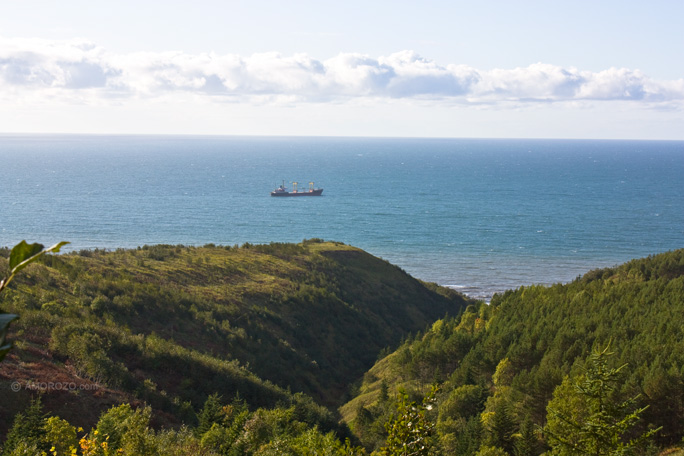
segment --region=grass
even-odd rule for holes
[[[14,340],[32,334],[33,342],[50,348],[40,363],[94,379],[113,392],[135,400],[147,401],[169,416],[180,417],[180,405],[189,402],[196,409],[210,393],[217,391],[228,398],[237,393],[260,406],[287,399],[290,392],[304,392],[327,406],[338,406],[349,396],[348,386],[370,368],[382,349],[396,346],[408,333],[421,330],[446,313],[455,314],[467,303],[462,297],[417,281],[400,269],[357,248],[338,243],[312,240],[297,244],[245,245],[241,247],[144,246],[137,249],[109,251],[94,250],[47,257],[43,263],[30,266],[0,298],[0,308],[20,314],[22,318],[12,326]],[[15,350],[6,364],[0,365],[0,377],[10,378],[7,370],[27,361],[30,350]],[[41,367],[24,375],[42,378]],[[7,261],[0,259],[0,273]],[[88,403],[88,395],[79,398]],[[93,345],[79,349],[86,342]]]

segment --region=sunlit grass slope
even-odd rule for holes
[[[83,397],[108,397],[111,403],[121,400],[115,395],[125,395],[127,400],[147,401],[174,421],[192,413],[214,391],[231,398],[237,393],[255,407],[293,400],[292,393],[302,391],[326,405],[340,404],[353,381],[370,368],[382,349],[397,346],[408,333],[421,330],[446,314],[458,314],[466,301],[455,292],[416,280],[398,268],[359,249],[342,244],[312,240],[297,244],[248,245],[228,247],[147,246],[134,250],[86,251],[51,257],[29,268],[0,299],[0,309],[21,315],[12,328],[17,347],[0,367],[0,381],[46,381],[61,375],[74,382],[88,380],[102,385],[98,392],[48,392],[45,404],[72,408],[59,414],[69,419],[85,403]],[[26,402],[24,389],[11,400]],[[22,409],[9,403],[7,413]],[[0,260],[0,269],[6,268],[6,260]]]

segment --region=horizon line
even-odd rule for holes
[[[27,137],[31,136],[40,137],[58,136],[65,137],[163,137],[190,138],[241,138],[264,139],[395,139],[418,140],[534,140],[585,141],[651,141],[684,142],[684,139],[660,138],[614,138],[586,137],[582,138],[562,137],[497,137],[439,136],[406,136],[368,135],[308,135],[294,134],[290,135],[276,134],[241,134],[219,133],[133,133],[121,132],[113,133],[91,132],[87,133],[83,132],[0,132],[0,137],[4,138],[15,137]]]

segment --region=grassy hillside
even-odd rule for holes
[[[407,333],[420,330],[446,314],[457,314],[467,302],[457,293],[415,280],[395,266],[350,246],[313,240],[297,244],[245,245],[238,247],[145,246],[136,250],[89,251],[49,257],[25,270],[0,297],[0,309],[21,315],[9,337],[17,342],[15,348],[0,366],[0,381],[4,387],[18,381],[22,388],[17,394],[2,393],[8,400],[0,404],[4,432],[11,416],[24,407],[34,392],[25,386],[49,382],[78,385],[77,391],[48,389],[42,403],[75,425],[91,426],[101,411],[121,401],[152,404],[162,424],[194,421],[194,413],[211,393],[218,392],[228,399],[237,394],[253,407],[293,403],[307,410],[324,429],[336,426],[332,415],[305,396],[292,393],[303,392],[325,405],[339,405],[351,383],[373,364],[380,350],[396,346]],[[7,269],[6,260],[0,260],[0,274]]]
[[[490,305],[470,305],[461,316],[437,321],[428,331],[416,335],[366,373],[358,395],[341,408],[345,420],[368,447],[376,447],[384,441],[384,423],[394,408],[392,398],[400,386],[416,398],[426,393],[431,383],[439,384],[438,404],[431,413],[437,425],[435,441],[447,454],[472,454],[484,447],[507,445],[511,448],[520,440],[523,430],[545,425],[548,417],[547,407],[555,394],[562,398],[570,389],[557,387],[567,378],[568,385],[583,377],[591,351],[609,346],[614,355],[609,359],[613,367],[623,366],[617,391],[610,397],[616,401],[637,397],[635,407],[647,407],[633,431],[660,428],[652,442],[663,447],[679,444],[684,436],[684,266],[684,249],[634,261],[617,267],[592,271],[566,285],[524,287],[495,296]],[[534,449],[524,454],[539,454],[549,443],[545,433],[533,436]],[[509,430],[503,433],[497,419],[506,415]]]
[[[574,419],[585,420],[590,408],[577,385],[591,377],[592,353],[610,347],[609,367],[619,368],[615,389],[604,397],[614,414],[639,410],[623,441],[657,429],[650,441],[630,454],[678,454],[684,431],[684,249],[590,272],[566,285],[524,287],[495,296],[490,305],[467,301],[456,292],[415,280],[396,267],[351,246],[314,240],[297,244],[245,245],[241,247],[148,246],[134,250],[90,251],[48,257],[26,269],[0,297],[0,309],[22,316],[11,327],[16,346],[0,366],[0,432],[5,433],[14,418],[41,389],[43,408],[70,422],[51,421],[51,426],[77,434],[72,425],[87,428],[86,442],[100,445],[95,429],[103,435],[122,421],[123,428],[113,433],[122,449],[143,445],[140,435],[162,455],[177,447],[177,454],[284,454],[311,454],[313,447],[334,454],[362,454],[340,442],[345,431],[329,408],[350,399],[338,410],[354,436],[371,451],[386,443],[386,425],[397,412],[397,391],[408,392],[408,401],[417,401],[437,384],[436,402],[422,411],[433,432],[430,443],[445,454],[473,455],[496,454],[539,455],[554,445],[553,432],[568,425],[550,411],[559,410]],[[24,440],[48,450],[61,434],[32,439],[16,431],[4,450]],[[34,423],[48,423],[34,402]],[[0,260],[0,276],[6,272],[7,260]],[[192,429],[177,428],[181,422],[192,425]],[[152,428],[178,429],[156,432]]]

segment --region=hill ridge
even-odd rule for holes
[[[376,448],[385,441],[380,425],[391,411],[392,404],[385,399],[402,387],[414,397],[423,396],[434,381],[441,387],[434,413],[438,438],[446,452],[457,452],[458,445],[474,444],[476,449],[487,442],[492,431],[484,424],[476,439],[472,428],[488,421],[503,403],[511,413],[512,428],[521,427],[527,416],[534,424],[544,427],[547,415],[547,406],[564,378],[575,378],[582,374],[591,351],[611,346],[614,366],[627,365],[618,397],[639,397],[639,406],[647,406],[640,427],[663,427],[655,436],[656,443],[665,446],[680,442],[684,434],[684,331],[684,248],[632,261],[615,267],[593,270],[567,284],[525,286],[496,295],[489,305],[481,303],[467,307],[462,315],[439,320],[427,330],[409,339],[398,349],[376,363],[365,375],[357,396],[340,408],[345,420],[368,448]],[[541,449],[545,443],[540,439],[537,443]]]
[[[189,416],[189,407],[197,409],[210,393],[220,390],[239,394],[255,407],[291,400],[293,392],[304,392],[325,405],[339,404],[352,382],[371,366],[381,349],[397,345],[406,334],[421,329],[447,313],[456,314],[468,301],[462,296],[416,280],[402,270],[359,249],[339,243],[311,240],[296,244],[191,247],[160,245],[110,251],[94,250],[46,257],[43,263],[29,267],[0,298],[0,309],[20,315],[11,335],[18,345],[0,367],[2,383],[40,381],[49,375],[73,382],[95,382],[101,387],[92,397],[146,401],[165,414],[169,422],[182,421]],[[28,393],[25,389],[8,403],[3,413],[16,413],[26,401]],[[45,404],[59,408],[58,393],[53,404],[48,393]],[[40,357],[51,365],[50,369],[40,369]],[[34,360],[34,370],[28,369],[27,358]],[[60,411],[65,418],[73,416],[67,410]]]

